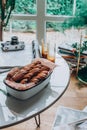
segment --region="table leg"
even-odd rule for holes
[[[41,124],[40,119],[40,114],[39,114],[33,118],[35,118],[35,120],[37,127],[40,127],[40,122]]]

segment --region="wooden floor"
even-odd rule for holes
[[[84,85],[79,82],[73,72],[71,75],[69,87],[68,88],[64,94],[60,99],[59,101],[58,101],[52,106],[44,112],[41,115],[41,124],[40,128],[37,128],[35,122],[34,118],[33,118],[29,120],[14,126],[4,129],[5,130],[52,130],[52,127],[53,123],[56,113],[57,108],[61,105],[68,107],[77,109],[82,110],[87,104],[87,85]]]

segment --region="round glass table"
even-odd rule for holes
[[[49,84],[42,90],[34,96],[28,99],[23,101],[21,100],[19,100],[13,97],[7,93],[5,84],[3,83],[3,79],[4,79],[7,73],[8,72],[0,74],[0,129],[3,128],[4,128],[17,124],[34,117],[36,122],[37,126],[40,126],[40,114],[48,108],[52,106],[56,101],[58,101],[63,94],[67,88],[69,83],[70,75],[70,71],[68,65],[64,59],[60,56],[58,55],[56,59],[56,62],[57,66],[54,70],[51,76],[51,78]]]

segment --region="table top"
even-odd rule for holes
[[[26,100],[22,101],[15,98],[10,95],[7,94],[6,87],[4,83],[3,82],[4,77],[5,79],[6,73],[4,73],[0,74],[0,86],[1,84],[0,91],[0,128],[3,128],[11,126],[24,121],[33,117],[42,112],[48,108],[52,105],[57,101],[58,101],[63,94],[67,88],[69,83],[70,75],[70,73],[68,65],[64,59],[59,55],[57,55],[56,60],[57,67],[54,70],[51,76],[51,78],[49,84],[42,90],[38,93],[32,97]],[[16,64],[12,64],[11,60],[10,62],[6,64],[6,62],[4,60],[6,57],[4,59],[0,56],[1,60],[3,59],[3,63],[1,64],[0,64],[1,66],[5,64],[6,65],[22,65],[27,64],[31,61],[27,61],[26,59],[29,57],[23,56],[26,57],[25,60],[26,62],[24,64],[22,61],[20,64],[18,64],[19,63],[15,61],[17,60],[16,58],[14,63],[17,63]],[[10,59],[13,54],[10,53],[15,53],[19,55],[23,51],[18,51],[17,53],[15,52],[7,52],[7,54]],[[0,52],[1,56],[4,57],[3,55],[7,55],[2,52]],[[28,55],[27,51],[25,54],[27,53]]]
[[[24,50],[14,51],[10,51],[6,52],[2,51],[1,46],[0,44],[0,66],[17,66],[15,65],[21,66],[22,65],[23,66],[27,64],[27,63],[31,63],[32,59],[32,50],[31,52],[32,48],[32,45],[30,44],[26,44]]]

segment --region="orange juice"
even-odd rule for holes
[[[42,57],[45,58],[47,58],[47,52],[46,50],[43,54],[42,52]]]
[[[47,59],[51,61],[51,62],[55,62],[55,57],[47,56]]]
[[[56,45],[54,43],[50,43],[49,41],[48,45],[48,48],[47,59],[51,61],[51,62],[55,62],[55,52],[56,54],[55,49]]]
[[[43,58],[47,58],[47,45],[43,43],[45,42],[42,42],[42,43],[42,56]]]

